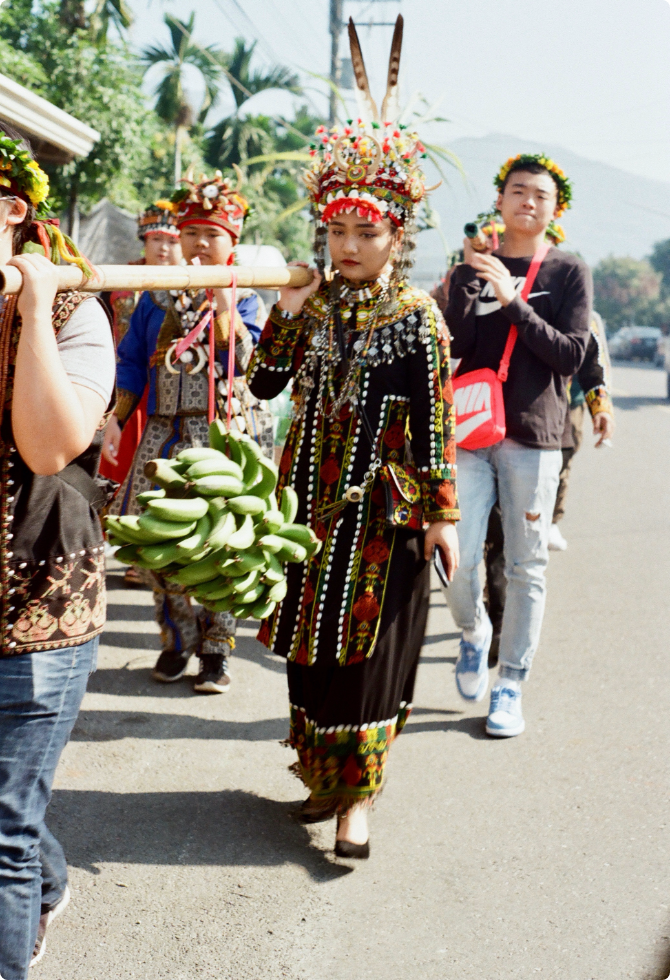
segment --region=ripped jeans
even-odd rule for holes
[[[506,439],[496,445],[476,451],[457,449],[457,480],[461,519],[457,526],[460,549],[460,564],[451,586],[444,591],[446,599],[457,626],[475,638],[486,634],[488,625],[478,567],[482,560],[490,511],[497,498],[501,507],[504,537],[505,574],[507,579],[507,594],[500,641],[499,662],[502,676],[517,680],[526,679],[539,642],[546,597],[545,569],[548,561],[547,542],[557,491],[562,460],[561,450],[543,450],[527,447],[510,439]]]

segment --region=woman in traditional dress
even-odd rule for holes
[[[367,806],[381,789],[389,746],[408,719],[429,605],[429,561],[435,547],[440,547],[450,576],[458,563],[454,428],[447,331],[431,297],[406,283],[417,206],[426,190],[418,159],[423,149],[416,135],[397,125],[396,83],[402,27],[399,17],[391,57],[390,87],[379,117],[370,95],[353,23],[349,28],[357,80],[363,79],[362,119],[338,132],[318,127],[313,166],[305,176],[316,219],[316,266],[323,271],[326,239],[332,265],[331,281],[317,272],[311,287],[282,290],[247,371],[252,393],[272,398],[293,378],[295,415],[280,465],[281,484],[294,486],[300,500],[297,520],[311,525],[323,543],[322,551],[303,565],[289,565],[287,597],[260,629],[259,640],[286,659],[290,702],[290,743],[298,752],[296,770],[311,792],[300,813],[306,823],[338,815],[336,854],[364,858],[369,855]]]
[[[223,409],[227,392],[227,368],[230,325],[230,289],[144,292],[131,318],[130,326],[118,349],[116,418],[122,427],[131,416],[148,384],[148,420],[132,466],[110,509],[110,513],[139,514],[136,494],[153,486],[144,473],[145,463],[154,458],[171,458],[189,446],[209,446],[208,427],[209,378],[207,360],[207,331],[200,332],[190,347],[175,361],[175,347],[214,307],[216,335],[216,379],[219,408]],[[153,672],[154,679],[166,683],[178,681],[185,673],[192,653],[199,657],[201,669],[193,688],[198,693],[224,693],[230,686],[228,655],[235,642],[236,620],[228,613],[212,613],[202,609],[197,612],[182,588],[151,572],[157,620],[161,630],[162,650]],[[248,204],[234,187],[218,173],[195,184],[190,174],[167,203],[175,215],[185,261],[207,265],[232,265]],[[234,393],[235,424],[256,439],[270,457],[273,451],[272,417],[267,408],[251,396],[243,376],[267,315],[262,300],[252,289],[239,289],[234,322],[236,374]]]

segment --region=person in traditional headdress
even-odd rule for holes
[[[362,858],[369,856],[367,811],[382,786],[388,751],[411,711],[415,676],[428,613],[430,557],[439,545],[450,576],[457,566],[455,451],[448,336],[439,309],[426,293],[407,284],[417,209],[427,190],[419,159],[424,151],[417,134],[398,124],[397,79],[402,32],[399,16],[393,42],[387,95],[379,113],[372,99],[353,21],[348,25],[362,116],[339,129],[318,128],[306,181],[316,222],[316,274],[310,287],[282,290],[247,371],[251,389],[258,397],[275,397],[292,377],[295,414],[280,464],[280,484],[294,487],[300,499],[297,520],[311,525],[323,543],[322,551],[302,565],[289,565],[287,597],[260,629],[259,640],[287,660],[290,713],[290,744],[298,753],[295,770],[311,792],[300,813],[305,823],[338,815],[336,854]],[[331,270],[324,276],[325,246],[330,252]]]
[[[237,377],[233,380],[235,425],[256,439],[269,457],[273,451],[272,417],[267,407],[251,396],[243,376],[267,316],[259,294],[249,289],[237,289],[237,309],[231,318],[229,289],[216,289],[209,293],[204,290],[143,292],[131,319],[129,329],[119,346],[117,374],[118,400],[115,414],[122,428],[131,416],[148,385],[147,422],[131,468],[110,509],[110,513],[139,514],[136,494],[153,486],[144,473],[145,463],[154,458],[172,458],[189,446],[208,446],[208,334],[205,330],[175,361],[175,347],[206,315],[214,304],[216,337],[216,388],[219,410],[225,414],[229,338],[232,318]],[[193,685],[198,693],[223,693],[230,688],[228,656],[235,643],[236,620],[229,614],[197,610],[183,589],[156,573],[150,573],[163,649],[153,671],[154,679],[166,683],[178,681],[185,673],[192,653],[199,657],[201,669]],[[195,182],[190,172],[168,202],[157,202],[174,213],[184,259],[190,264],[231,265],[249,205],[237,188],[220,174]]]
[[[177,266],[181,260],[181,250],[175,213],[169,208],[152,204],[138,216],[138,237],[143,244],[144,254],[142,258],[130,264]],[[148,392],[145,388],[144,396],[122,430],[115,415],[111,418],[105,433],[100,470],[101,475],[119,483],[125,481],[140,441],[146,420]],[[117,346],[123,339],[130,325],[130,319],[141,293],[131,290],[116,290],[107,295],[113,314],[114,337]],[[133,586],[144,585],[143,577],[138,569],[129,565],[124,577],[125,584]]]
[[[46,827],[45,818],[55,771],[76,719],[90,672],[95,669],[98,639],[105,623],[105,565],[103,535],[95,508],[102,502],[96,478],[107,412],[111,411],[114,386],[114,345],[109,320],[99,300],[78,292],[57,292],[59,260],[74,262],[89,277],[93,270],[49,217],[49,181],[20,136],[0,121],[0,264],[17,267],[24,280],[19,296],[0,296],[0,622],[0,975],[7,980],[27,980],[29,966],[44,955],[46,927],[69,902],[67,866],[61,846]]]

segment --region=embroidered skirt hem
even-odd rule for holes
[[[287,661],[290,708],[290,735],[287,743],[297,750],[298,761],[292,769],[310,790],[312,800],[316,805],[342,813],[359,803],[370,803],[382,789],[390,746],[405,725],[411,710],[417,668],[426,626],[430,594],[430,568],[423,558],[423,533],[400,532],[403,536],[402,544],[394,552],[381,619],[379,636],[371,656],[358,663],[340,665],[334,649],[310,665]]]

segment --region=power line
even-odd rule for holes
[[[217,66],[226,76],[230,83],[239,89],[248,98],[252,98],[254,94],[243,85],[239,80],[235,78],[221,62],[212,56],[211,52],[201,46],[186,30],[181,23],[175,18],[173,22],[199,51],[213,64]],[[305,143],[309,143],[309,137],[293,126],[283,117],[275,117],[268,114],[268,117],[295,135],[299,136]]]
[[[231,0],[235,7],[240,11],[251,26],[252,30],[252,36],[264,49],[270,60],[274,65],[281,64],[281,60],[275,55],[274,51],[257,29],[251,19],[242,8],[237,0]],[[232,19],[223,6],[221,0],[214,0],[215,5],[228,21],[233,24],[236,30],[243,34],[246,33]],[[313,110],[320,116],[320,110],[308,92],[304,92],[304,96],[311,105]],[[248,93],[235,79],[235,82],[247,97],[251,97],[252,93]],[[297,134],[300,131],[291,129]],[[229,78],[233,78],[226,72]],[[294,62],[294,66],[299,68]],[[284,121],[283,125],[288,125]],[[292,129],[289,124],[288,128]]]
[[[272,48],[261,33],[239,2],[239,0],[230,0],[235,7],[250,25],[252,34],[264,49],[266,53],[274,63],[279,63],[279,59],[276,56]],[[214,0],[215,6],[225,15],[221,0]]]

